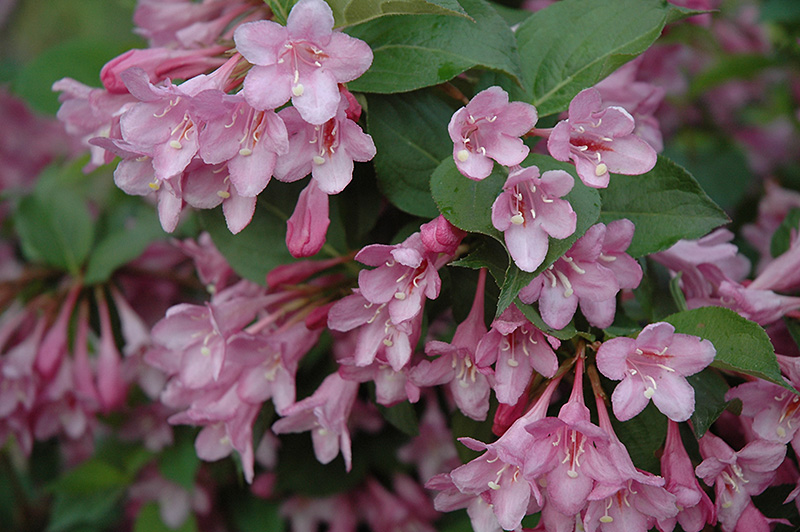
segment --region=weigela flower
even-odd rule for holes
[[[586,185],[595,188],[604,188],[608,186],[611,172],[622,174],[635,175],[646,173],[654,167],[657,157],[655,150],[646,142],[634,134],[635,122],[632,116],[623,108],[614,106],[604,107],[599,91],[590,87],[579,93],[570,103],[568,119],[560,122],[554,127],[548,138],[548,150],[553,157],[561,161],[572,160],[581,179]]]
[[[638,285],[642,274],[641,267],[625,252],[633,236],[634,226],[629,220],[617,220],[606,226],[601,223],[593,225],[565,254],[539,275],[527,286],[521,290],[519,296],[522,301],[529,304],[538,300],[539,310],[545,323],[554,328],[561,329],[569,323],[580,304],[582,312],[591,325],[602,328],[607,327],[613,322],[616,306],[616,295],[622,287],[631,288]]]
[[[343,98],[334,117],[319,125],[307,122],[295,108],[289,107],[279,113],[280,118],[285,122],[289,137],[288,152],[278,157],[275,173],[276,178],[285,182],[293,182],[302,178],[311,173],[320,190],[330,195],[340,193],[351,181],[354,167],[354,161],[363,162],[371,160],[377,151],[370,135],[364,133],[356,123],[347,117],[347,101]]]
[[[607,378],[623,381],[615,388],[612,397],[614,415],[621,421],[631,419],[643,410],[651,398],[656,406],[664,415],[677,422],[688,420],[694,410],[694,390],[684,378],[702,370],[713,361],[716,351],[711,342],[691,335],[677,334],[671,324],[662,322],[649,325],[634,339],[623,337],[614,338],[603,343],[597,351],[597,367]]]
[[[291,99],[293,105],[306,122],[321,125],[335,116],[340,100],[338,84],[356,79],[368,69],[373,59],[372,51],[366,43],[340,32],[332,31],[334,20],[330,7],[323,0],[301,0],[292,8],[285,27],[271,21],[256,21],[240,25],[233,34],[237,49],[253,66],[244,80],[244,94],[249,103],[257,109],[275,109]]]
[[[532,272],[544,261],[549,245],[548,236],[559,239],[566,238],[575,232],[577,217],[568,201],[561,198],[571,190],[574,184],[572,176],[561,170],[546,171],[539,178],[539,169],[535,166],[517,170],[510,173],[501,193],[492,205],[492,223],[495,228],[503,232],[507,248],[516,265],[523,271]]]
[[[484,293],[486,270],[482,269],[479,277],[478,286],[470,313],[464,322],[458,325],[451,344],[439,341],[431,341],[426,344],[425,351],[428,355],[441,355],[435,361],[421,361],[411,372],[410,377],[414,383],[420,386],[431,386],[449,383],[449,388],[458,407],[467,416],[476,420],[485,419],[489,409],[490,386],[486,376],[478,370],[476,363],[476,348],[482,336],[487,332],[484,322]]]
[[[462,174],[471,179],[478,180],[484,179],[491,173],[493,166],[492,159],[506,166],[519,165],[530,152],[519,137],[528,132],[535,124],[538,118],[536,110],[532,105],[522,102],[509,102],[507,93],[499,87],[491,87],[474,96],[470,102],[454,114],[448,126],[450,137],[454,143],[453,156],[457,167]]]
[[[506,404],[515,404],[527,385],[534,370],[546,377],[554,376],[558,367],[558,361],[553,349],[560,347],[560,342],[557,338],[546,335],[532,324],[513,303],[492,324],[492,328],[481,340],[476,349],[476,362],[480,368],[488,368],[494,363],[493,386],[499,402]]]
[[[287,221],[286,245],[293,257],[308,257],[316,254],[326,242],[327,229],[330,223],[328,195],[319,189],[318,182],[312,179],[300,194],[293,213]]]
[[[752,504],[751,497],[764,491],[769,485],[786,454],[786,446],[780,443],[761,440],[752,441],[739,451],[735,451],[724,441],[710,432],[706,433],[699,441],[700,452],[705,460],[695,470],[697,476],[702,478],[706,484],[715,486],[715,500],[717,515],[724,532],[733,532],[747,507]]]

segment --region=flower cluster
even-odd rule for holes
[[[800,195],[797,191],[797,113],[800,85],[785,37],[796,26],[753,1],[538,0],[521,2],[533,15],[484,0],[344,3],[322,0],[137,0],[133,20],[147,46],[112,58],[99,71],[99,89],[66,77],[55,82],[57,118],[40,117],[0,86],[0,114],[11,127],[1,135],[0,207],[0,433],[0,520],[12,530],[184,530],[200,532],[241,532],[257,525],[286,530],[629,532],[763,531],[800,524],[800,267]],[[25,0],[0,8],[0,26],[32,28]],[[20,92],[36,77],[23,67],[8,90]],[[18,59],[0,50],[4,66]]]

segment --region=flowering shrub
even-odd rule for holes
[[[498,3],[488,0],[137,0],[132,14],[134,41],[100,20],[123,9],[98,0],[81,9],[59,0],[47,14],[23,0],[0,8],[8,86],[0,88],[0,192],[0,522],[4,531],[377,531],[766,531],[800,526],[800,254],[800,175],[798,171],[799,13],[788,0],[534,0]],[[61,9],[86,20],[87,40],[56,44],[33,59],[24,55]],[[57,115],[36,115],[27,104]]]

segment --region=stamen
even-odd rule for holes
[[[523,217],[522,213],[519,212],[512,216],[510,220],[512,224],[516,225],[520,225],[524,223],[525,221],[524,217]]]
[[[313,162],[318,165],[321,165],[325,163],[325,159],[322,157],[318,155],[315,155],[313,158]]]
[[[465,162],[469,157],[469,153],[467,150],[463,149],[457,152],[457,157],[460,162]]]
[[[249,156],[252,154],[252,150],[248,148],[243,148],[239,150],[239,154],[242,156]]]
[[[595,174],[598,178],[599,177],[607,173],[608,172],[608,168],[606,164],[602,163],[601,163],[596,166],[595,170]]]

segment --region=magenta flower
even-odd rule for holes
[[[253,107],[264,110],[278,108],[290,99],[305,121],[321,125],[335,116],[340,98],[338,84],[356,79],[368,69],[372,62],[372,51],[366,43],[340,32],[332,31],[334,20],[330,7],[321,0],[300,0],[289,14],[286,27],[270,21],[256,21],[240,25],[233,34],[237,49],[254,66],[247,74],[244,84],[244,96]]]
[[[561,161],[572,160],[581,179],[586,185],[595,188],[606,188],[610,178],[609,172],[631,175],[644,174],[654,167],[657,157],[655,150],[646,142],[634,134],[635,123],[633,118],[624,108],[613,106],[603,108],[600,92],[592,87],[579,93],[570,103],[568,119],[560,122],[551,131],[548,141],[548,150],[553,157]]]
[[[494,227],[503,232],[507,248],[516,265],[523,271],[532,272],[543,262],[549,246],[548,235],[554,238],[563,239],[575,232],[577,217],[568,200],[560,199],[573,188],[574,180],[567,172],[560,170],[545,171],[539,179],[539,170],[536,166],[517,170],[510,173],[501,193],[492,205],[492,222]]]
[[[713,361],[716,351],[710,341],[683,334],[676,334],[673,325],[662,322],[648,325],[635,340],[627,337],[614,338],[603,343],[597,351],[597,367],[607,378],[623,381],[615,388],[612,397],[614,415],[621,421],[631,419],[643,410],[651,398],[659,410],[670,419],[679,422],[688,420],[694,410],[694,390],[684,378],[702,370]]]
[[[493,166],[492,159],[505,166],[519,165],[530,152],[519,137],[533,128],[538,118],[536,110],[532,105],[522,102],[509,102],[507,93],[500,88],[495,86],[478,93],[467,105],[456,112],[451,119],[447,129],[454,144],[453,155],[457,167],[462,174],[474,180],[482,180],[491,173]]]

